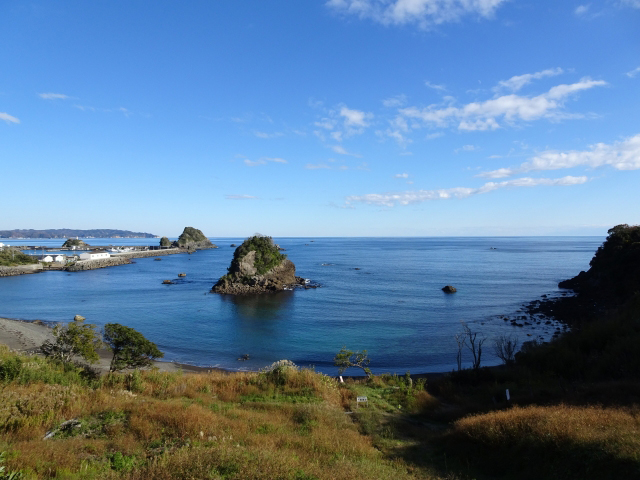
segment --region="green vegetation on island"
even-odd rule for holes
[[[229,294],[249,294],[279,291],[305,281],[295,275],[295,265],[287,259],[286,255],[281,253],[271,237],[257,234],[245,240],[234,252],[233,258],[227,270],[227,274],[223,275],[213,287],[212,291],[216,293]]]
[[[232,271],[248,253],[255,252],[253,265],[258,275],[263,275],[286,259],[286,255],[281,253],[273,242],[272,236],[255,235],[247,239],[235,250],[232,262],[229,268]]]
[[[78,238],[69,238],[63,243],[62,247],[65,248],[71,248],[76,247],[76,248],[80,247],[81,248],[89,246],[89,245],[82,240]]]
[[[160,240],[159,246],[167,248],[172,246],[172,242],[165,236],[163,236]]]
[[[25,254],[19,250],[14,248],[6,247],[0,251],[0,266],[7,266],[7,267],[24,265],[37,264],[38,262],[37,257]]]
[[[201,230],[190,227],[185,227],[184,231],[179,237],[177,241],[179,246],[185,246],[191,243],[196,243],[208,240]]]

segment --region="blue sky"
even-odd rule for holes
[[[539,0],[395,0],[93,1],[89,2],[5,0],[0,6],[0,162],[4,208],[0,228],[118,228],[175,236],[187,225],[202,229],[209,236],[245,236],[258,232],[274,236],[585,235],[603,235],[613,224],[640,224],[640,0],[605,0],[582,3]]]

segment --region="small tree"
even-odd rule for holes
[[[498,358],[502,360],[504,364],[508,365],[513,364],[519,341],[517,336],[507,335],[502,335],[494,340],[494,352]]]
[[[127,368],[138,368],[150,366],[155,359],[165,356],[157,347],[154,343],[149,341],[140,333],[132,328],[115,323],[110,323],[105,325],[104,330],[104,339],[106,344],[110,346],[113,352],[113,357],[110,366],[110,373]]]
[[[465,322],[461,322],[463,329],[463,334],[468,342],[467,346],[471,352],[473,357],[473,366],[474,370],[478,370],[481,362],[482,348],[483,343],[487,340],[483,337],[477,338],[479,332],[472,332],[469,326]]]
[[[459,332],[454,335],[455,340],[457,344],[458,349],[456,357],[457,363],[457,367],[458,371],[462,371],[462,353],[463,349],[466,344],[466,332]]]
[[[56,325],[53,330],[53,334],[55,338],[54,343],[48,340],[44,342],[40,348],[41,352],[46,356],[60,361],[64,363],[68,363],[72,362],[74,357],[80,357],[90,363],[96,363],[99,359],[97,351],[102,345],[99,333],[96,330],[96,325],[90,324],[84,324],[84,318],[78,315],[73,320],[66,325],[60,324]]]
[[[160,241],[160,247],[171,247],[172,243],[168,238],[169,237],[163,236]]]
[[[342,374],[348,367],[357,367],[363,369],[368,378],[372,376],[371,370],[368,367],[370,360],[367,356],[367,350],[357,351],[352,351],[343,346],[334,359],[334,365],[339,367],[339,373]]]

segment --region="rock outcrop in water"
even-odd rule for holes
[[[271,237],[256,235],[246,240],[235,250],[233,259],[226,275],[222,276],[211,290],[216,293],[227,294],[252,294],[281,291],[296,285],[304,285],[304,279],[295,276],[295,265],[283,254],[279,252]]]
[[[183,233],[179,236],[178,240],[173,243],[174,247],[184,248],[188,250],[199,250],[204,249],[217,248],[203,233],[201,230],[191,227],[185,227]]]

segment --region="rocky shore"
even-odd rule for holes
[[[0,277],[21,275],[28,274],[39,273],[43,271],[43,264],[32,264],[30,265],[8,266],[0,266]]]

